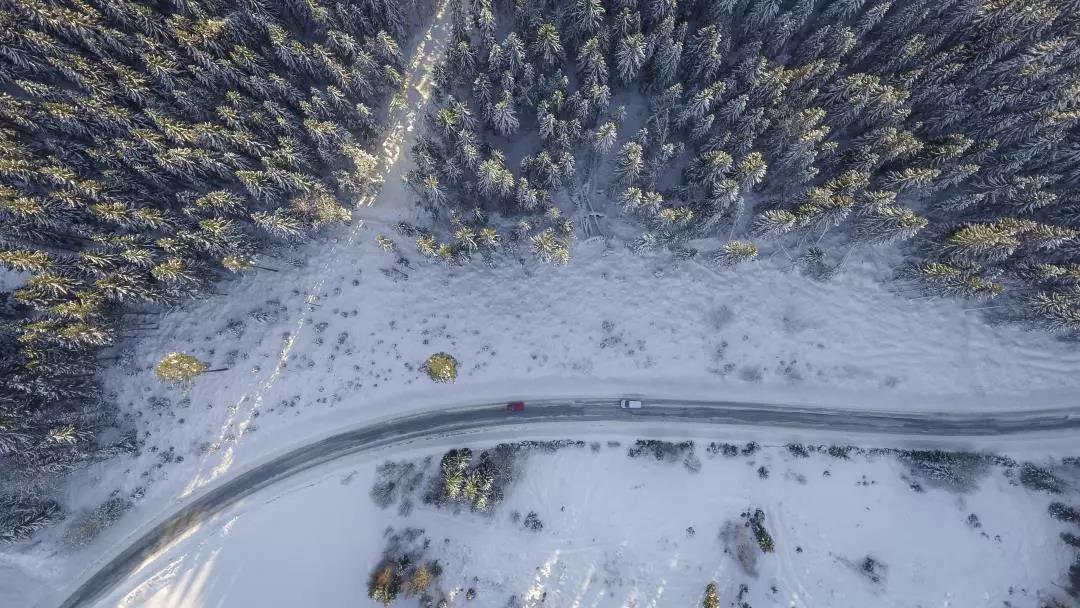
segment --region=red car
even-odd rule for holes
[[[524,410],[525,406],[524,402],[517,401],[519,402],[512,402],[507,404],[506,410],[510,412],[519,412]]]

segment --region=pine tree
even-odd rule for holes
[[[552,66],[562,59],[563,53],[563,49],[560,36],[554,25],[549,23],[543,23],[536,32],[534,43],[534,54],[539,57],[541,62],[544,67]]]
[[[519,122],[515,114],[511,96],[507,93],[502,100],[494,105],[491,121],[492,125],[496,132],[505,137],[512,135],[518,128]]]
[[[642,146],[636,142],[628,142],[623,146],[618,155],[616,162],[615,173],[624,184],[632,184],[637,181],[640,177],[644,168],[644,154]]]
[[[162,381],[175,384],[188,384],[196,377],[207,371],[208,365],[194,357],[183,353],[175,352],[164,357],[155,367],[155,373]]]
[[[715,254],[713,259],[718,264],[723,266],[732,267],[746,261],[752,260],[758,256],[758,247],[752,243],[741,241],[733,241],[723,245]]]
[[[570,259],[570,254],[569,249],[564,242],[560,241],[556,235],[554,229],[549,228],[532,236],[531,238],[534,254],[543,261],[557,265],[565,265],[569,263]]]
[[[720,608],[721,604],[718,595],[717,584],[710,582],[706,587],[705,596],[702,602],[702,608]]]
[[[620,39],[616,49],[616,66],[619,77],[624,83],[633,82],[644,65],[646,58],[646,45],[644,36],[639,32]]]

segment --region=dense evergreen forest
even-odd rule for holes
[[[450,50],[437,70],[438,104],[412,153],[416,166],[406,177],[438,228],[401,227],[423,254],[452,263],[522,243],[544,261],[569,264],[575,235],[591,234],[585,211],[615,204],[643,227],[631,245],[637,251],[662,250],[732,268],[769,246],[814,277],[826,280],[864,247],[899,246],[905,255],[897,274],[931,295],[986,299],[1012,320],[1062,333],[1080,331],[1080,69],[1080,0],[453,0]],[[431,5],[391,0],[0,0],[0,261],[25,284],[0,296],[0,540],[20,539],[63,514],[50,494],[52,480],[83,463],[136,447],[131,439],[102,443],[94,432],[113,423],[95,378],[102,352],[151,313],[209,291],[218,278],[253,269],[255,255],[271,242],[299,240],[323,226],[349,220],[351,203],[378,188],[373,150],[389,98],[402,84],[403,54],[416,15],[431,13]]]
[[[351,203],[376,188],[374,145],[388,96],[401,85],[401,44],[406,43],[416,6],[394,0],[315,2],[304,0],[71,0],[0,0],[0,262],[26,277],[24,286],[0,296],[0,540],[21,539],[62,513],[50,496],[50,482],[74,467],[136,446],[129,438],[102,445],[94,431],[111,423],[112,410],[101,398],[95,377],[100,349],[145,323],[143,314],[208,291],[218,277],[253,268],[253,255],[272,240],[296,240],[326,224],[349,220]]]
[[[753,258],[764,239],[812,276],[828,279],[859,248],[901,242],[909,262],[896,270],[931,295],[991,299],[1001,315],[1056,331],[1080,330],[1080,196],[1074,191],[1080,177],[1078,1],[1035,0],[519,0],[513,3],[467,0],[456,8],[449,51],[439,76],[443,104],[430,118],[431,133],[412,150],[418,166],[408,178],[425,205],[445,225],[446,243],[422,233],[416,243],[421,252],[453,260],[499,246],[489,213],[516,218],[508,240],[528,242],[539,257],[559,263],[569,262],[574,227],[567,209],[593,210],[597,184],[645,229],[631,247],[642,251],[662,249],[729,267]],[[694,240],[720,239],[712,251],[698,252]]]

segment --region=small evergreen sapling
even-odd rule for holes
[[[397,563],[393,561],[386,561],[383,565],[377,568],[370,578],[368,588],[369,597],[373,600],[381,603],[385,606],[390,606],[397,598],[402,586],[402,580]]]
[[[449,354],[444,352],[440,352],[432,355],[428,358],[424,365],[424,369],[431,379],[437,382],[449,383],[454,382],[457,376],[457,360]]]
[[[758,254],[758,249],[756,245],[752,243],[743,241],[732,241],[722,246],[714,255],[713,259],[718,264],[729,267],[733,267],[743,262],[752,260],[756,258]]]
[[[720,608],[720,602],[716,583],[711,582],[706,587],[705,596],[702,603],[702,608]]]
[[[155,367],[155,373],[159,379],[165,382],[175,384],[189,384],[193,379],[206,372],[224,371],[224,368],[220,369],[208,370],[208,365],[193,356],[178,352],[167,354]]]

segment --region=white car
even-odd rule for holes
[[[638,409],[642,408],[642,402],[639,400],[622,399],[620,402],[620,408],[625,409]]]

